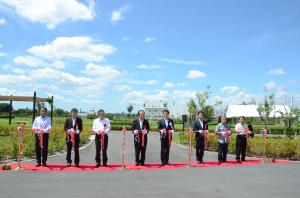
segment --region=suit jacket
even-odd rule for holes
[[[204,135],[195,131],[204,130],[208,130],[208,122],[204,120],[203,121],[203,128],[201,125],[199,119],[198,119],[194,121],[192,125],[193,126],[193,130],[195,133],[195,140],[198,141],[196,140],[202,139],[203,136]]]
[[[174,125],[174,123],[172,119],[169,119],[168,122],[169,122],[168,127],[166,126],[165,121],[166,120],[163,119],[159,120],[158,125],[158,129],[161,130],[162,129],[166,129],[167,131],[171,130],[175,130]]]
[[[72,117],[69,118],[67,118],[65,122],[64,129],[66,132],[70,129],[72,128],[75,129],[77,124],[78,128],[78,130],[81,132],[83,128],[82,123],[82,119],[78,117],[76,118],[75,123],[73,126]]]
[[[150,126],[148,121],[145,119],[143,120],[143,124],[142,128],[140,128],[140,124],[139,119],[137,119],[133,121],[132,128],[132,132],[135,130],[139,130],[137,131],[142,132],[142,130],[146,128],[147,132],[148,131],[150,130]]]

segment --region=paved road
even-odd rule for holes
[[[70,197],[74,198],[81,197],[131,197],[143,196],[143,198],[150,197],[204,197],[208,196],[213,197],[268,197],[272,198],[279,197],[298,197],[300,193],[300,182],[299,178],[300,174],[300,163],[292,163],[290,164],[264,164],[252,166],[198,168],[188,169],[178,169],[142,171],[129,171],[121,172],[117,171],[107,172],[48,172],[44,173],[34,172],[23,172],[19,173],[13,172],[0,173],[0,197],[18,197],[27,198],[41,197],[45,198],[62,197]],[[120,163],[121,139],[121,134],[115,132],[110,134],[109,139],[109,163]],[[159,162],[159,153],[160,147],[158,134],[150,134],[147,155],[147,162]],[[170,161],[187,161],[187,150],[173,144],[171,150]],[[81,151],[81,163],[94,163],[94,144],[92,144]],[[126,157],[127,162],[134,163],[134,152],[132,134],[127,134]],[[65,163],[65,155],[48,158],[50,163]],[[216,153],[209,152],[205,154],[205,159],[210,160],[216,160]]]

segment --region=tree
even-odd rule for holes
[[[199,92],[196,93],[196,97],[198,101],[198,105],[200,110],[204,112],[206,120],[209,121],[211,121],[214,117],[214,110],[213,106],[209,105],[207,105],[207,101],[210,96],[211,92],[210,91],[210,86],[207,86],[207,90],[201,93]]]
[[[205,119],[209,122],[213,120],[214,118],[214,110],[213,106],[209,105],[206,105],[203,110],[203,111],[205,114]]]
[[[294,125],[296,125],[299,119],[300,115],[300,109],[296,108],[291,108],[289,112],[284,104],[285,111],[278,111],[281,115],[279,119],[284,123],[285,127],[284,135],[292,135],[291,132],[293,131]],[[289,132],[288,134],[286,133]]]
[[[188,104],[188,111],[190,115],[190,119],[193,120],[194,120],[197,112],[197,106],[195,101],[193,100],[195,99],[190,99],[189,103]]]
[[[127,110],[129,114],[129,117],[130,115],[133,110],[134,109],[133,104],[128,104],[127,109]]]
[[[272,110],[273,110],[275,102],[274,95],[275,94],[270,94],[272,95],[266,96],[265,97],[264,101],[260,104],[258,105],[257,110],[259,114],[260,118],[264,123],[265,129],[268,124],[268,119]]]
[[[7,113],[9,112],[10,108],[10,104],[8,103],[0,103],[0,112]]]

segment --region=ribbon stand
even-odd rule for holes
[[[16,123],[20,125],[18,126],[17,130],[19,135],[19,144],[18,159],[18,164],[16,168],[15,167],[14,171],[22,171],[26,169],[21,166],[21,156],[23,152],[23,137],[24,127],[26,123],[27,122],[21,121],[20,121]]]
[[[123,171],[127,170],[126,166],[125,165],[125,149],[126,137],[125,139],[126,135],[126,129],[123,125],[122,134],[123,139],[122,146],[122,162],[121,171]]]
[[[189,155],[188,158],[189,162],[187,166],[185,167],[189,168],[192,168],[196,166],[192,165],[192,141],[193,131],[190,127],[188,133],[189,140],[188,155]]]
[[[269,163],[272,161],[266,157],[266,153],[267,141],[267,129],[263,128],[261,131],[262,135],[264,148],[263,153],[263,163]]]

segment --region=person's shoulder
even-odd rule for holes
[[[99,119],[100,118],[96,118],[95,120],[94,118],[94,122],[98,121]]]
[[[109,118],[105,118],[106,121],[109,122],[110,122]]]
[[[169,119],[170,122],[175,122],[171,119]]]

